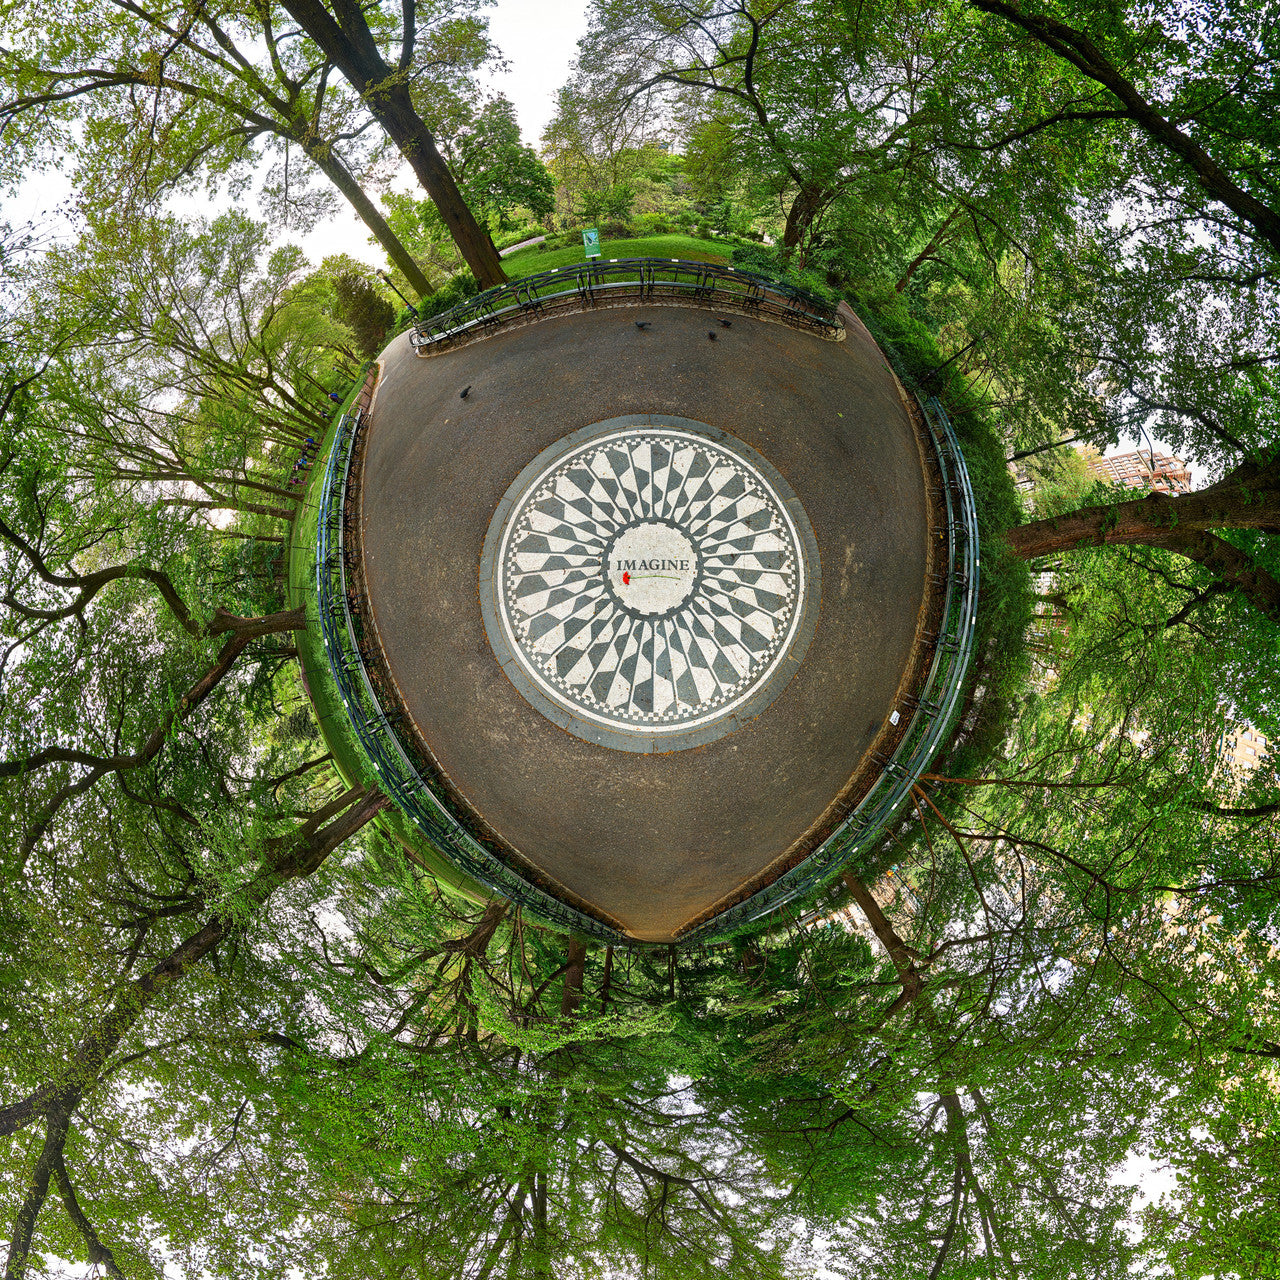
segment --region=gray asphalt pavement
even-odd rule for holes
[[[892,374],[863,330],[838,343],[738,315],[709,342],[714,316],[693,307],[640,306],[553,318],[423,359],[401,338],[386,352],[368,429],[362,527],[369,595],[390,667],[425,745],[455,789],[511,851],[560,887],[568,900],[587,905],[640,938],[660,939],[794,862],[820,840],[879,770],[872,749],[883,744],[913,661],[926,600],[927,499],[916,435]],[[822,606],[807,656],[782,695],[746,727],[699,748],[647,755],[621,752],[571,736],[533,709],[504,675],[486,638],[476,591],[481,548],[496,506],[513,479],[538,452],[586,424],[635,413],[678,415],[724,429],[761,452],[790,483],[812,522],[821,560]]]

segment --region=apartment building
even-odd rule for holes
[[[1244,775],[1252,772],[1268,753],[1268,739],[1252,726],[1246,725],[1224,735],[1221,754],[1224,765],[1234,773]]]
[[[1191,470],[1188,464],[1169,454],[1146,451],[1138,451],[1107,457],[1089,458],[1088,469],[1095,477],[1133,489],[1140,489],[1174,495],[1191,491]]]

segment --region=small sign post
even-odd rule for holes
[[[600,242],[599,233],[596,228],[586,228],[582,233],[585,256],[589,259],[600,257],[602,252]]]

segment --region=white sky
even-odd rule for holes
[[[493,88],[509,97],[515,105],[525,142],[537,147],[554,110],[554,94],[566,80],[579,41],[586,33],[585,0],[497,0],[490,13],[490,34],[508,62],[508,73],[493,77]]]
[[[579,39],[586,33],[586,0],[496,0],[489,10],[491,36],[505,59],[507,69],[484,77],[484,85],[493,92],[505,94],[514,103],[525,142],[537,148],[554,110],[554,94],[567,79]],[[331,253],[344,252],[378,266],[386,265],[381,250],[370,245],[368,231],[345,207],[336,217],[301,238],[302,247],[315,262]],[[58,173],[44,173],[1,202],[4,214],[19,223],[30,219],[47,224],[56,203],[72,194],[68,182]],[[402,189],[414,188],[406,166]]]

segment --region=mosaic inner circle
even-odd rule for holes
[[[808,601],[817,579],[817,554],[806,516],[784,480],[755,450],[725,432],[686,420],[648,416],[596,424],[558,442],[527,466],[495,513],[482,563],[481,592],[489,638],[509,677],[532,703],[572,733],[628,750],[668,750],[711,740],[759,713],[794,673],[813,627]]]
[[[627,527],[613,540],[604,557],[605,581],[620,607],[641,618],[669,614],[685,603],[695,587],[698,575],[698,554],[692,539],[675,525],[647,519]]]

